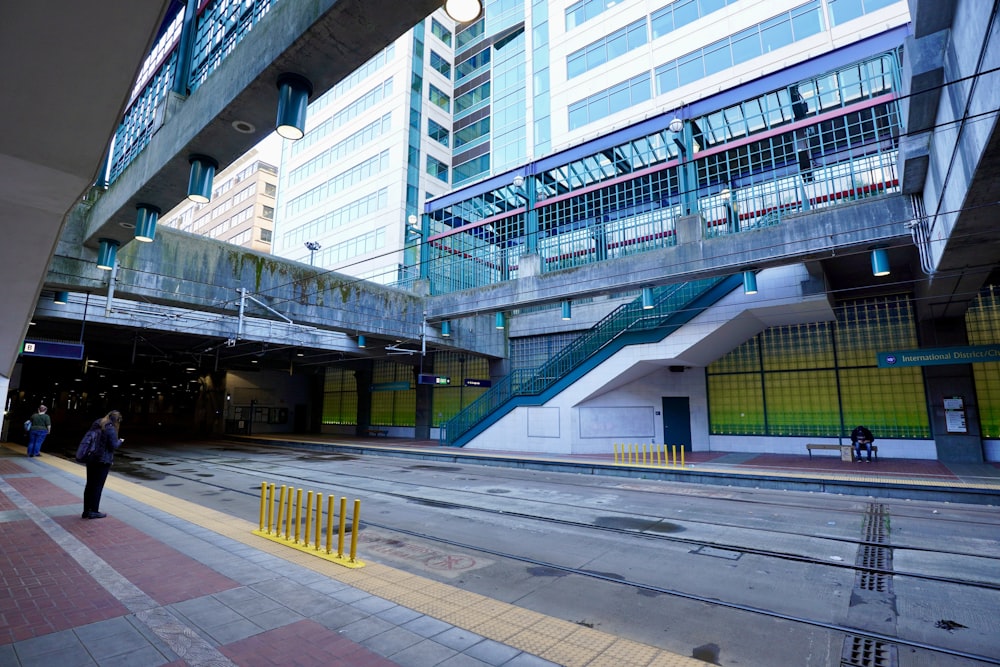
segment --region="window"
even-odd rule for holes
[[[450,142],[450,134],[448,130],[434,121],[433,119],[428,119],[428,136],[434,139],[445,146],[449,146]]]
[[[262,213],[261,217],[265,219],[272,220],[274,219],[274,207],[264,206],[262,208]]]
[[[436,20],[432,18],[431,25],[431,33],[446,45],[451,46],[452,42],[452,33]]]
[[[430,62],[431,67],[449,79],[451,78],[451,64],[443,57],[431,49]]]
[[[272,230],[260,228],[259,233],[259,241],[266,243],[272,243]]]
[[[579,101],[569,105],[569,129],[573,130],[617,112],[651,99],[650,76],[647,72]]]
[[[448,181],[448,165],[432,156],[428,155],[426,165],[426,171],[433,176],[447,183]]]
[[[272,198],[276,196],[276,184],[272,183],[264,183],[264,195]]]
[[[434,104],[447,111],[451,111],[451,101],[449,96],[439,89],[432,85],[429,85],[429,100]]]
[[[567,78],[571,78],[603,64],[630,51],[643,45],[647,42],[647,34],[646,19],[643,18],[598,40],[571,54],[567,58]]]
[[[489,99],[491,87],[489,80],[476,88],[467,92],[456,98],[455,105],[455,111],[456,115],[468,110]]]

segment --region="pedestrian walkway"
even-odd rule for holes
[[[55,455],[27,458],[22,445],[0,445],[0,575],[4,581],[0,597],[0,666],[96,665],[102,667],[299,665],[305,667],[371,667],[394,665],[463,667],[628,666],[666,667],[699,665],[703,662],[485,597],[375,563],[352,570],[251,534],[257,525],[110,475],[101,508],[109,516],[98,520],[80,519],[84,467]]]

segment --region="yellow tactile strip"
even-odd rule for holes
[[[196,525],[383,598],[450,624],[567,667],[704,667],[704,662],[525,609],[416,575],[371,562],[363,569],[347,569],[308,554],[253,535],[258,525],[127,481],[113,475],[108,478],[107,488]],[[42,462],[80,477],[85,477],[85,468],[55,456],[43,458]]]

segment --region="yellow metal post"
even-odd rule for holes
[[[287,541],[291,539],[291,531],[292,509],[294,491],[294,487],[289,487],[286,499],[284,537]]]
[[[302,494],[303,490],[299,488],[296,494],[295,504],[294,531],[294,542],[299,543],[300,530],[302,503]]]
[[[339,530],[338,537],[338,541],[337,558],[343,558],[343,551],[344,535],[346,527],[346,497],[341,497],[340,502]]]
[[[261,482],[261,489],[260,504],[259,515],[259,530],[264,531],[266,494],[267,486],[266,482]]]
[[[273,482],[269,487],[269,494],[267,504],[267,514],[266,518],[267,530],[268,535],[272,532],[273,522],[272,524],[273,516],[273,506],[275,499],[275,494],[276,486]]]
[[[677,445],[671,445],[671,465],[676,467],[677,459]]]
[[[335,497],[332,493],[328,498],[328,505],[326,529],[326,553],[328,554],[332,553],[332,529],[334,514],[334,505]]]
[[[682,447],[680,451],[680,457],[681,467],[685,467],[685,451],[683,447]]]
[[[304,516],[304,527],[303,544],[308,545],[310,541],[310,532],[312,513],[313,490],[309,490],[307,493],[306,506]]]
[[[355,498],[354,505],[354,510],[352,520],[352,536],[350,552],[350,562],[356,562],[356,553],[358,529],[359,525],[360,507],[360,500]]]
[[[618,456],[618,445],[617,443],[613,443],[613,450],[614,454],[613,459],[614,463],[617,464],[619,463]]]
[[[315,550],[320,550],[321,534],[321,526],[322,506],[323,494],[317,491],[316,498],[315,534]]]
[[[646,443],[642,443],[642,464],[645,465],[648,463],[648,452]]]
[[[277,517],[275,528],[275,534],[280,537],[283,519],[283,514],[286,495],[286,485],[281,485],[277,511]]]
[[[661,445],[662,454],[662,458],[663,464],[662,464],[665,468],[668,464],[668,460],[667,453],[666,444]]]

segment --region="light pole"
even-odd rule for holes
[[[322,246],[319,242],[313,241],[308,241],[304,243],[306,248],[310,251],[310,265],[312,266],[314,262],[314,255],[316,251],[320,250]]]

